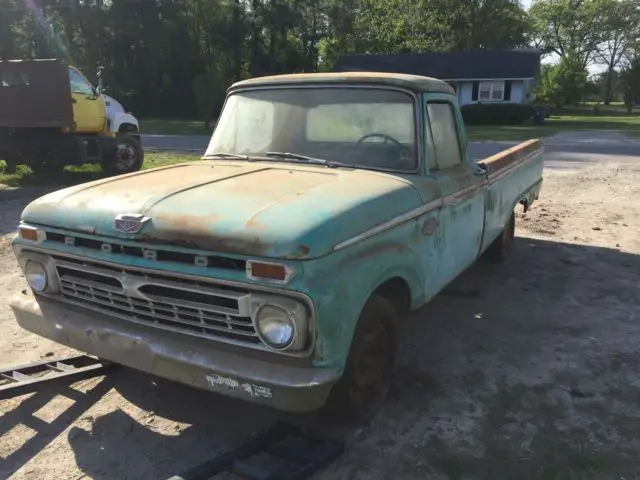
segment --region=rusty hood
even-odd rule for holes
[[[311,258],[329,254],[334,245],[404,213],[420,205],[420,197],[409,181],[394,175],[369,171],[273,163],[202,161],[149,170],[74,186],[41,197],[26,207],[21,217],[24,222],[103,236],[196,248],[212,252],[279,258]],[[125,233],[115,228],[115,216],[128,213],[140,214],[149,218],[137,233]]]

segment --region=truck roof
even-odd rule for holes
[[[245,87],[276,86],[303,84],[335,84],[346,83],[401,87],[418,93],[425,92],[451,94],[455,94],[453,88],[447,83],[441,80],[423,76],[397,73],[377,72],[334,72],[330,73],[313,73],[287,74],[252,78],[234,83],[227,91]]]

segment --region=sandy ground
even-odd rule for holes
[[[314,478],[323,479],[640,479],[640,349],[640,275],[640,164],[611,162],[577,169],[547,169],[540,201],[526,215],[518,214],[516,247],[508,264],[497,266],[479,262],[425,308],[411,315],[404,328],[399,363],[391,395],[373,421],[360,427],[334,429],[348,443],[345,455]],[[283,417],[273,412],[122,369],[111,375],[0,402],[0,478],[33,479],[165,479],[236,445],[251,432]],[[6,304],[7,297],[25,285],[7,245],[0,239],[0,367],[34,361],[47,356],[69,353],[62,348],[18,329]],[[0,236],[14,228],[22,207],[39,192],[25,190],[14,192],[0,191]],[[294,421],[314,425],[314,418],[291,417]]]

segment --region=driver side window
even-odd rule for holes
[[[69,74],[71,90],[72,93],[82,94],[89,95],[93,95],[94,91],[93,86],[88,83],[78,72],[73,69],[69,68]]]

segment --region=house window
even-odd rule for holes
[[[479,90],[478,101],[500,101],[504,100],[505,81],[481,81],[479,86]]]

